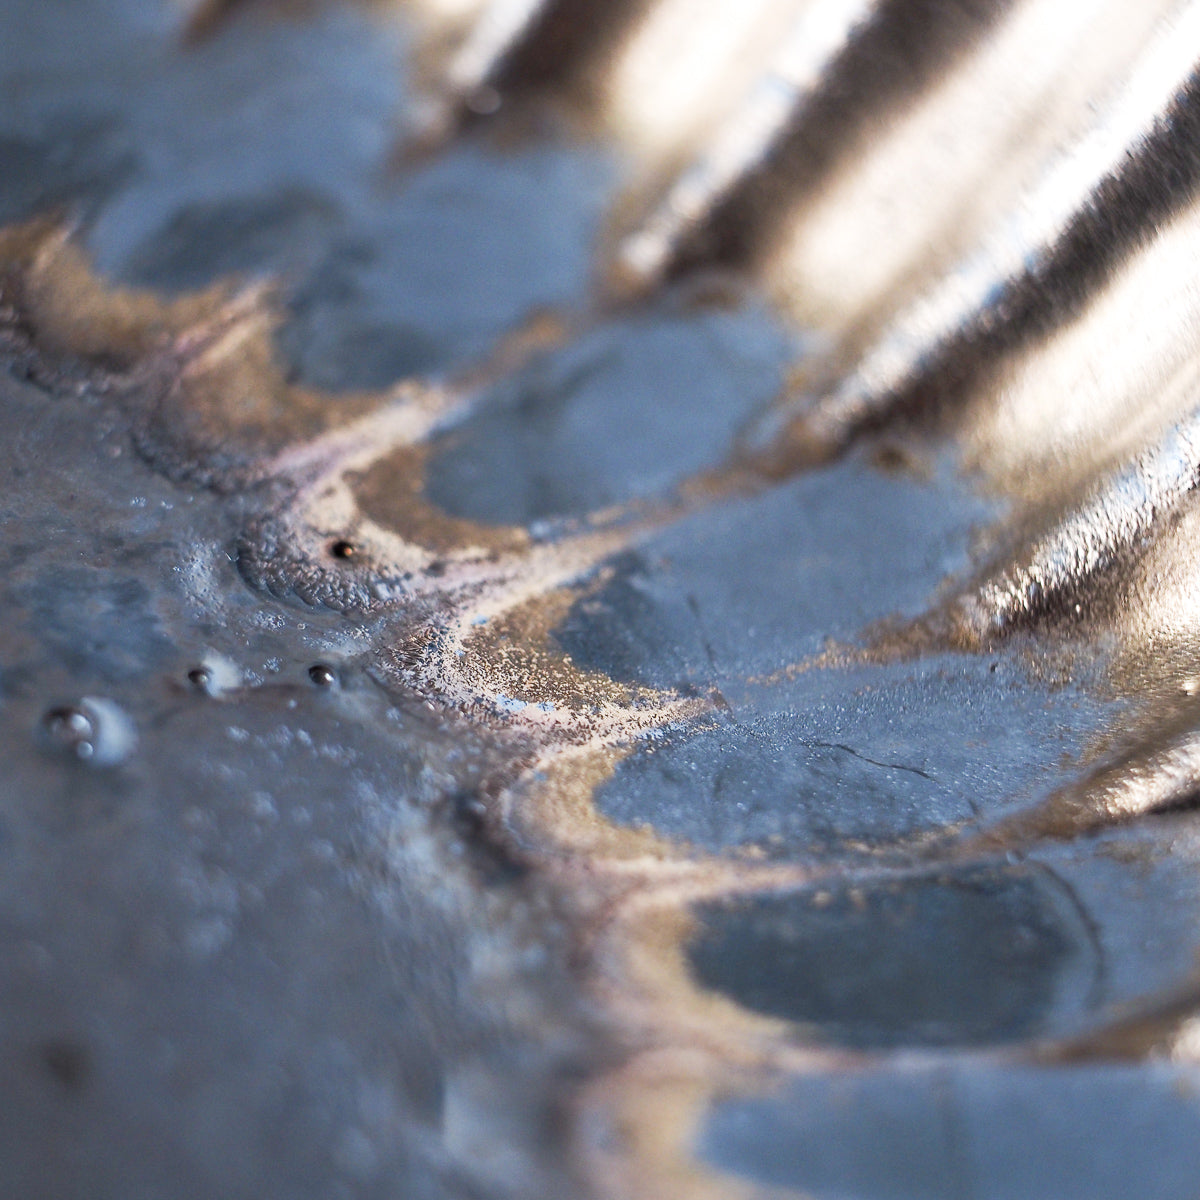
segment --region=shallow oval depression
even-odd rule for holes
[[[724,1175],[762,1185],[772,1197],[805,1197],[811,1200],[912,1200],[968,1196],[982,1200],[1027,1200],[1031,1197],[1054,1197],[1058,1200],[1173,1200],[1191,1193],[1200,1167],[1200,1102],[1193,1070],[1173,1064],[1091,1065],[1065,1070],[976,1064],[914,1068],[901,1066],[834,1074],[820,1072],[790,1079],[773,1094],[727,1100],[715,1107],[700,1133],[698,1149],[702,1159]]]
[[[687,951],[695,981],[760,1014],[796,1022],[805,1036],[860,1049],[981,1045],[1014,1041],[1042,1033],[1086,1006],[1098,980],[1099,956],[1085,917],[1065,887],[1043,869],[1000,865],[976,865],[859,886],[844,881],[825,887],[704,904],[696,911],[702,927]]]
[[[738,428],[779,390],[799,341],[759,304],[745,299],[722,307],[687,304],[685,296],[675,296],[646,310],[610,319],[537,359],[484,392],[473,415],[444,439],[429,463],[427,495],[452,515],[480,521],[525,524],[663,496],[693,473],[720,464]]]

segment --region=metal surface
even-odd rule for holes
[[[1197,123],[1200,5],[946,0],[547,0],[373,5],[10,1],[0,13],[0,401],[5,417],[0,646],[0,1191],[45,1196],[764,1197],[1181,1196],[1200,1174],[1200,837],[1195,820],[1200,686]]]

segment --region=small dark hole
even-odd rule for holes
[[[473,791],[457,792],[452,798],[452,802],[456,819],[472,832],[478,832],[484,829],[488,810],[485,802],[477,792]]]
[[[41,1049],[42,1062],[49,1075],[62,1086],[70,1090],[78,1090],[84,1086],[91,1069],[91,1056],[86,1046],[66,1040],[55,1039],[44,1043]]]
[[[356,548],[352,543],[346,540],[338,540],[331,545],[330,552],[334,558],[341,560],[349,560],[355,557],[356,553]]]
[[[202,692],[207,692],[211,683],[211,674],[206,668],[198,667],[191,670],[187,673],[187,679],[196,690]]]
[[[318,663],[311,666],[308,671],[309,678],[316,685],[320,687],[332,687],[337,678],[335,672],[327,665]]]
[[[425,569],[425,573],[431,577],[438,578],[445,574],[447,567],[446,561],[438,559],[431,561]]]

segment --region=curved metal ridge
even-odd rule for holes
[[[1090,496],[1069,510],[1052,529],[1033,540],[1012,562],[958,603],[957,620],[981,643],[1039,619],[1061,613],[1071,604],[1080,605],[1103,584],[1104,573],[1143,547],[1200,485],[1200,430],[1196,413],[1189,418],[1172,428],[1160,443],[1126,464],[1114,475],[1099,482]]]
[[[0,147],[34,182],[10,203],[0,179],[0,406],[14,435],[0,451],[11,537],[0,587],[0,741],[16,766],[0,813],[39,854],[78,834],[81,852],[7,887],[7,825],[0,826],[0,929],[30,962],[4,995],[21,1030],[87,994],[94,1050],[34,1056],[65,1093],[36,1101],[59,1148],[61,1103],[74,1099],[131,1176],[128,1123],[103,1089],[187,1098],[180,1122],[212,1140],[162,1152],[173,1169],[201,1157],[220,1185],[310,1151],[292,1193],[693,1200],[883,1193],[900,1163],[922,1195],[994,1194],[1065,1194],[1060,1147],[1097,1121],[1128,1174],[1071,1160],[1073,1194],[1164,1196],[1200,1168],[1200,921],[1200,503],[1200,0],[1104,0],[1091,10],[1048,0],[441,0],[346,6],[163,2],[143,32],[145,79],[85,81],[82,103],[110,106],[115,130],[79,134],[106,168],[59,175],[55,80],[20,138],[0,122]],[[223,1027],[189,1041],[179,971],[209,1020],[253,1041],[280,987],[281,1027],[251,1085],[231,1066]],[[340,37],[354,81],[326,130],[321,53]],[[200,1061],[192,1074],[138,1040],[159,1018]],[[218,1160],[235,1136],[212,1112],[248,1111],[244,1169]],[[419,93],[400,93],[389,55],[407,38]],[[1170,1127],[1144,1154],[1126,1111]],[[0,53],[0,83],[18,100],[30,83]],[[29,1177],[33,1139],[19,1136],[8,1168]],[[50,201],[89,213],[72,228]]]
[[[931,245],[930,261],[898,297],[852,327],[834,331],[834,348],[803,363],[798,384],[752,424],[739,452],[743,464],[774,478],[841,454],[860,436],[925,414],[967,413],[979,393],[997,393],[995,423],[1002,420],[1006,364],[1015,358],[1036,389],[1037,357],[1060,330],[1086,322],[1094,297],[1118,287],[1163,237],[1191,224],[1197,176],[1197,64],[1200,60],[1200,8],[1183,2],[1168,7],[1147,43],[1120,64],[1082,124],[1068,120],[1069,142],[1048,148],[1041,163],[1025,163],[1019,186],[1008,185],[1008,200],[968,240],[951,230],[958,247],[947,255]],[[1023,18],[1022,5],[932,5],[826,0],[793,6],[796,21],[747,95],[714,130],[701,156],[670,184],[639,230],[624,236],[617,249],[618,269],[645,290],[680,271],[729,261],[728,242],[711,232],[724,219],[743,248],[763,238],[762,258],[771,259],[770,240],[782,214],[836,170],[836,156],[857,142],[846,123],[850,113],[910,105],[881,81],[936,90],[947,75],[949,54],[977,58]],[[984,584],[979,602],[991,629],[1006,628],[1019,616],[1053,608],[1062,595],[1088,592],[1089,580],[1141,544],[1165,502],[1173,509],[1192,489],[1193,466],[1180,431],[1156,455],[1134,457],[1096,496],[1058,518],[1058,533],[1040,535],[994,583]],[[1159,320],[1159,313],[1124,312],[1128,336],[1120,375],[1135,385],[1106,402],[1126,408],[1131,425],[1140,422],[1138,375],[1152,377],[1164,355],[1162,344],[1148,344],[1139,363],[1139,322]],[[537,56],[541,27],[555,5],[530,8],[512,38]],[[489,5],[465,47],[474,46],[512,6]],[[1041,403],[1071,409],[1074,440],[1087,440],[1074,414],[1088,399],[1044,396]],[[891,128],[886,122],[858,153],[878,157]],[[1186,314],[1194,301],[1183,280],[1175,298]],[[1060,61],[1058,86],[1069,87],[1071,62]],[[1108,35],[1117,41],[1123,14],[1118,6]],[[769,204],[741,198],[769,194]],[[786,267],[773,278],[787,287]],[[1103,393],[1104,378],[1086,381]],[[1177,337],[1185,345],[1186,315]],[[1103,460],[1103,446],[1088,452]]]
[[[1016,360],[1036,391],[1037,361],[1060,330],[1086,324],[1094,298],[1115,289],[1155,252],[1155,243],[1192,226],[1197,173],[1197,64],[1200,60],[1200,8],[1181,2],[1167,7],[1144,47],[1123,47],[1099,99],[1084,97],[1086,117],[1063,113],[1069,141],[1048,146],[1041,162],[1021,162],[1019,140],[1013,147],[1024,177],[1006,185],[1007,201],[968,237],[948,229],[944,251],[935,243],[897,298],[848,328],[833,328],[833,348],[803,363],[797,384],[757,419],[744,435],[739,464],[775,478],[841,454],[860,437],[917,417],[974,412],[979,395],[995,395],[993,423],[1002,423],[1007,363]],[[849,131],[850,114],[912,106],[887,85],[937,90],[951,71],[947,58],[979,58],[1030,10],[1024,38],[1051,19],[1035,5],[932,5],[824,0],[792,6],[796,21],[745,98],[712,133],[700,157],[671,183],[639,229],[624,236],[617,248],[616,269],[643,291],[684,270],[729,262],[729,241],[712,232],[722,220],[743,248],[761,240],[760,260],[770,261],[783,229],[778,218],[837,171],[837,156],[856,143],[864,157],[879,157],[889,136],[903,136],[903,118],[883,120],[865,145]],[[1140,451],[1090,498],[1056,518],[1057,532],[1039,535],[994,582],[985,584],[976,603],[987,616],[965,619],[998,630],[1086,593],[1107,567],[1137,550],[1164,509],[1175,509],[1194,488],[1194,463],[1182,425],[1156,453]],[[1141,423],[1139,376],[1152,377],[1168,354],[1138,327],[1160,317],[1129,308],[1123,314],[1128,333],[1119,375],[1134,386],[1104,402],[1126,409],[1131,426]],[[1074,440],[1086,443],[1086,396],[1046,396],[1042,404],[1070,409]],[[1137,37],[1139,16],[1119,7],[1108,14],[1110,43],[1118,41],[1122,19]],[[1185,315],[1194,302],[1186,281],[1163,280]],[[775,286],[795,287],[782,264],[772,269]],[[1063,58],[1056,86],[1070,88],[1071,61]],[[508,9],[487,7],[481,30]],[[1186,347],[1187,317],[1182,315],[1176,344]],[[1103,394],[1109,383],[1098,377],[1085,382]],[[1086,452],[1100,461],[1108,451],[1094,445]]]
[[[685,168],[637,231],[621,240],[612,270],[620,286],[642,291],[705,261],[740,262],[767,249],[782,212],[852,150],[873,112],[899,102],[947,67],[1003,15],[1006,5],[994,3],[946,5],[902,2],[827,0],[804,6],[750,92],[712,133],[698,159]]]
[[[951,402],[969,392],[976,374],[997,369],[1003,357],[1077,315],[1092,292],[1104,285],[1127,254],[1192,199],[1197,181],[1197,63],[1200,59],[1200,9],[1183,4],[1136,63],[1133,73],[1109,103],[1102,105],[1093,128],[1049,164],[973,252],[920,291],[913,300],[881,321],[883,328],[825,393],[801,393],[771,417],[771,434],[754,436],[772,458],[819,458],[844,448],[859,431],[875,428],[912,406]]]

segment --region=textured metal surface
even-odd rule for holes
[[[404,5],[8,1],[0,16],[0,323],[4,569],[0,579],[0,1191],[29,1196],[748,1197],[1181,1196],[1200,1173],[1200,933],[1197,349],[1199,5],[1183,3],[938,0],[423,0]]]

